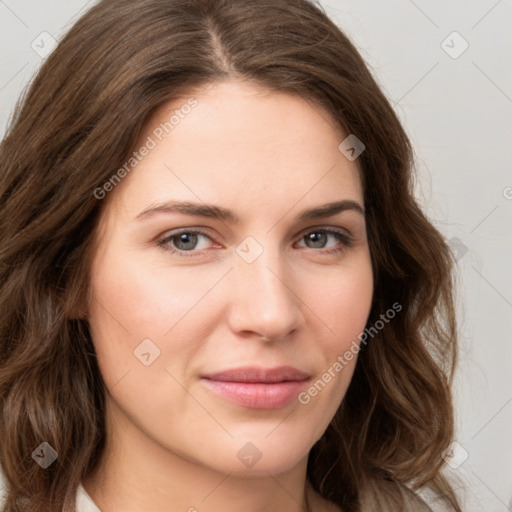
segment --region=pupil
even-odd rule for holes
[[[309,240],[315,244],[317,244],[320,242],[320,245],[316,245],[315,247],[322,247],[323,244],[321,242],[325,242],[326,241],[322,239],[327,235],[324,233],[311,233],[309,236]]]
[[[185,245],[182,247],[178,247],[181,249],[189,249],[192,245],[192,248],[195,244],[197,237],[197,235],[186,233],[182,233],[184,234],[179,235],[178,245],[183,244]]]

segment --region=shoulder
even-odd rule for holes
[[[440,499],[438,495],[430,489],[424,487],[419,490],[417,495],[422,499],[424,503],[428,505],[428,510],[434,512],[453,512],[453,509]]]
[[[0,466],[0,510],[3,510],[6,501],[7,491],[7,482],[5,478],[2,468],[1,464]]]
[[[76,499],[76,512],[102,512],[87,493],[81,483],[77,490]],[[5,505],[7,494],[7,481],[3,472],[1,464],[0,466],[0,512],[2,512]]]
[[[405,510],[408,510],[422,512],[434,512],[427,500],[425,499],[425,495],[422,493],[417,493],[405,486],[403,488],[403,496],[406,507]]]
[[[394,484],[386,483],[376,487],[371,486],[363,496],[361,510],[366,511],[372,511],[377,510],[377,505],[380,512],[395,512],[399,510],[402,512],[453,512],[453,510],[442,504],[435,493],[427,488],[422,488],[415,492],[409,487],[403,484]],[[314,512],[343,512],[342,508],[332,502],[325,499],[311,487],[308,481],[310,504]]]
[[[361,495],[361,509],[365,511],[379,510],[382,512],[394,512],[398,510],[405,512],[449,512],[450,509],[442,506],[434,493],[425,488],[415,490],[401,482],[390,480],[374,480],[368,482]]]

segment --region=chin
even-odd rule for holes
[[[269,429],[260,430],[253,435],[236,436],[225,443],[214,443],[216,451],[208,453],[208,459],[213,459],[213,465],[217,471],[243,477],[253,477],[268,476],[268,473],[273,474],[284,473],[291,470],[306,459],[315,440],[313,439],[307,444],[308,435],[296,428],[294,434],[290,435],[289,430],[283,429],[279,436],[277,433],[278,427],[275,432],[269,435]],[[205,453],[203,451],[202,455],[204,460]]]

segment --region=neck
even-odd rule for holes
[[[167,475],[161,474],[155,479],[153,474],[145,473],[144,469],[139,467],[136,471],[124,471],[120,469],[114,474],[108,470],[108,466],[83,480],[83,486],[102,512],[150,510],[156,512],[200,512],[206,509],[210,512],[238,512],[242,510],[249,512],[269,512],[273,511],[302,512],[313,512],[312,504],[315,500],[311,497],[309,484],[304,480],[300,481],[292,475],[270,475],[251,479],[236,477],[231,474],[222,474],[186,468],[190,463],[176,465]],[[177,477],[180,471],[181,478]]]
[[[271,512],[275,511],[298,512],[312,512],[316,501],[306,480],[307,455],[295,466],[287,471],[277,474],[255,469],[250,471],[242,470],[224,473],[202,465],[197,461],[187,460],[178,454],[166,449],[143,434],[129,421],[112,429],[115,434],[108,437],[103,457],[96,471],[83,479],[82,485],[102,512],[150,510],[154,512],[201,512],[206,509],[210,512]]]

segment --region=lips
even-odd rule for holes
[[[270,369],[255,367],[244,367],[206,375],[203,377],[215,381],[230,382],[255,383],[273,383],[291,381],[298,381],[307,379],[310,375],[291,366],[284,366]]]
[[[203,375],[201,381],[209,390],[225,399],[245,407],[259,409],[274,409],[282,407],[293,401],[309,379],[309,374],[290,366],[282,366],[276,368],[244,367]]]

